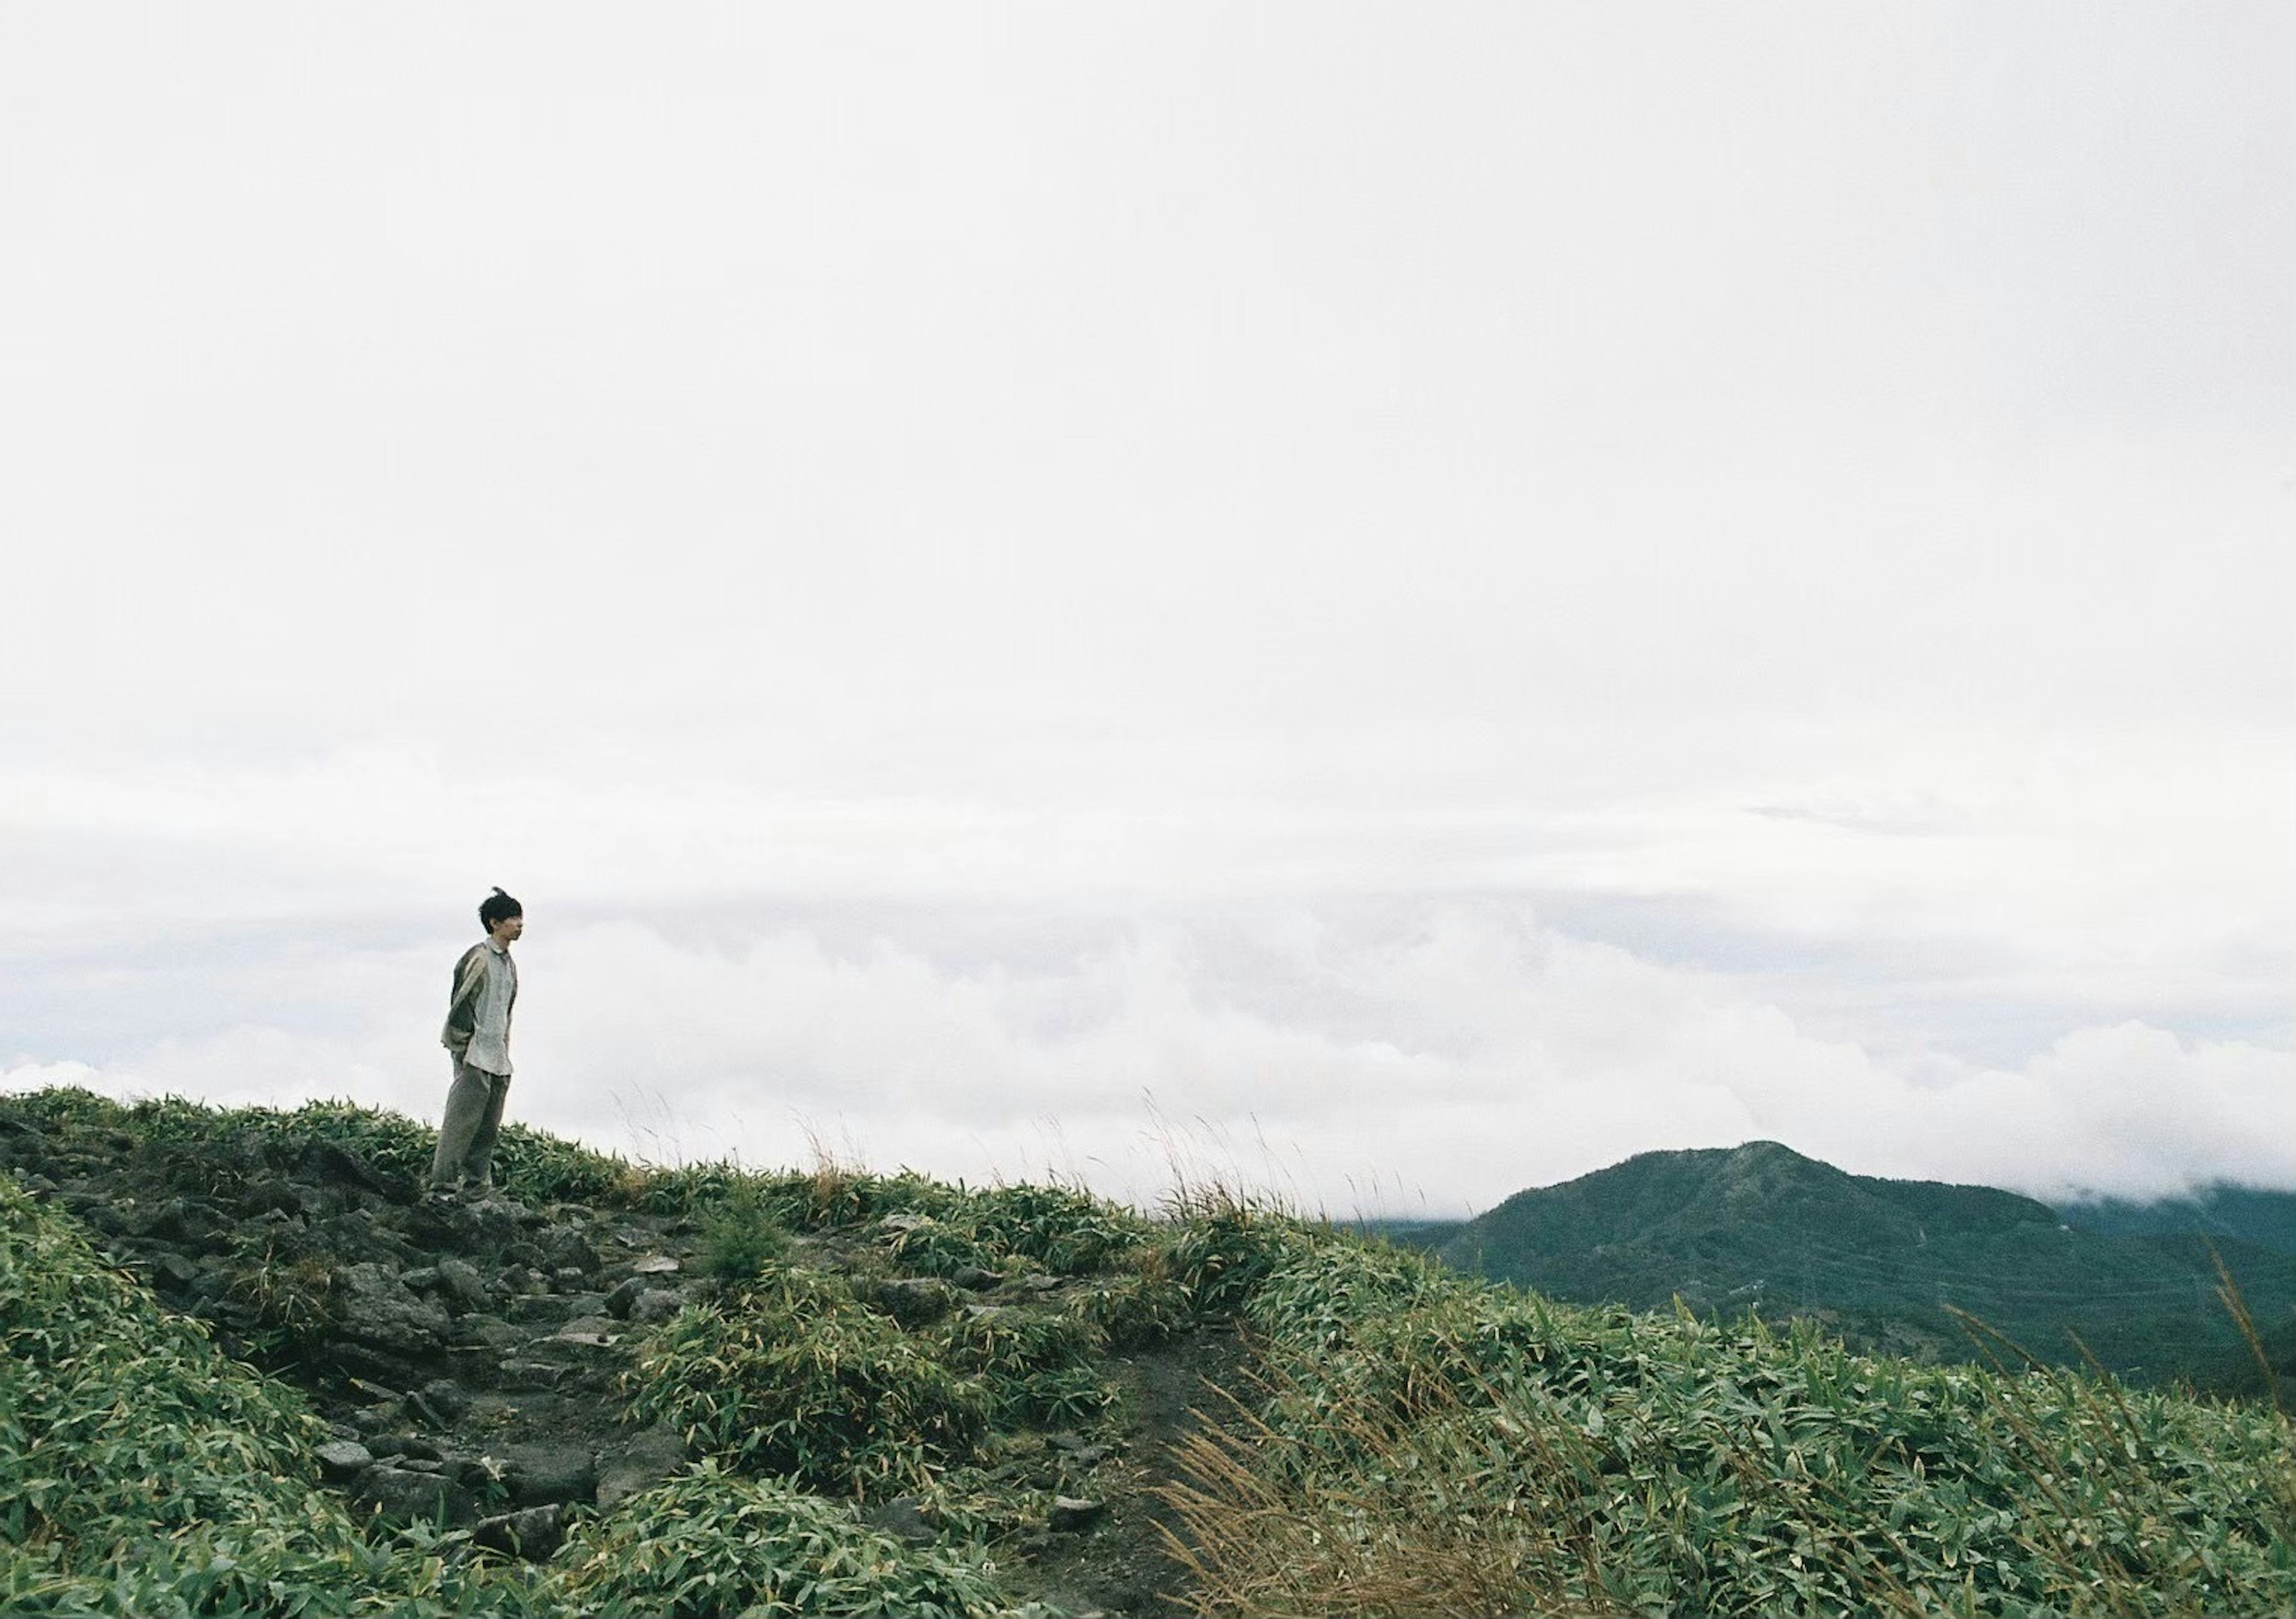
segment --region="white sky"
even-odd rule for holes
[[[1645,1149],[1773,1138],[1861,1172],[2148,1193],[2224,1177],[2296,1188],[2296,685],[2288,627],[2296,596],[2296,12],[2284,5],[10,5],[0,35],[0,1080],[272,1101],[345,1093],[436,1116],[444,977],[490,883],[527,902],[514,1115],[618,1149],[801,1160],[808,1142],[956,1176],[1062,1173],[1149,1197],[1187,1153],[1329,1206],[1456,1212]]]

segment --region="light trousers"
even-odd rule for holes
[[[499,1132],[511,1077],[474,1068],[458,1058],[454,1060],[453,1077],[430,1176],[432,1187],[448,1188],[458,1184],[483,1187],[490,1185],[490,1159]]]

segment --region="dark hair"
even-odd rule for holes
[[[496,922],[504,919],[522,916],[522,907],[518,900],[510,895],[499,887],[496,887],[491,895],[479,906],[479,915],[482,927],[491,933]]]

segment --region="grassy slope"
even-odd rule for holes
[[[0,1606],[14,1610],[526,1612],[993,1612],[1014,1599],[992,1570],[997,1504],[964,1458],[972,1434],[1072,1391],[1117,1331],[1151,1331],[1170,1306],[1244,1320],[1259,1341],[1269,1390],[1191,1447],[1176,1499],[1192,1535],[1199,1605],[1218,1612],[1641,1611],[1808,1612],[1899,1607],[1986,1612],[2282,1612],[2296,1603],[2296,1471],[2282,1418],[2059,1378],[1856,1357],[1830,1339],[1567,1306],[1464,1279],[1430,1260],[1212,1197],[1153,1224],[1054,1188],[970,1193],[913,1177],[745,1175],[721,1165],[646,1174],[533,1136],[516,1157],[525,1196],[612,1196],[853,1232],[919,1274],[1008,1255],[1105,1277],[1075,1331],[906,1332],[870,1312],[836,1280],[776,1266],[664,1328],[631,1392],[691,1424],[709,1455],[685,1476],[586,1524],[546,1571],[472,1561],[457,1541],[367,1541],[301,1470],[309,1431],[291,1395],[221,1360],[202,1334],[100,1265],[63,1217],[0,1181],[0,1323],[8,1351],[0,1427]],[[241,1139],[293,1132],[295,1115],[214,1115],[177,1103],[135,1115],[53,1092],[30,1111],[45,1127]],[[919,1548],[868,1532],[845,1492],[898,1483],[939,1495],[951,1533]],[[377,1160],[420,1153],[421,1132],[399,1118],[340,1108],[306,1115]],[[742,1412],[815,1414],[777,1429]]]

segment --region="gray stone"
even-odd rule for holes
[[[609,1510],[625,1498],[670,1476],[686,1463],[688,1453],[683,1437],[675,1428],[659,1423],[600,1456],[595,1500],[601,1510]]]
[[[904,1540],[914,1542],[928,1542],[936,1539],[938,1533],[922,1511],[920,1498],[903,1494],[868,1509],[865,1516],[865,1521],[873,1526]]]
[[[470,1408],[470,1394],[451,1380],[441,1378],[425,1384],[420,1393],[427,1404],[450,1425],[458,1420]]]
[[[607,1295],[605,1307],[607,1313],[618,1318],[627,1318],[635,1301],[641,1293],[649,1290],[645,1278],[634,1275],[624,1280]]]
[[[380,1463],[363,1471],[353,1484],[352,1496],[356,1504],[390,1525],[398,1525],[426,1520],[457,1526],[469,1523],[474,1514],[470,1493],[455,1481],[439,1473],[413,1470],[406,1467]]]
[[[496,1378],[501,1386],[509,1388],[544,1389],[554,1387],[573,1374],[575,1369],[566,1365],[523,1358],[512,1358],[501,1362]]]
[[[567,1226],[552,1226],[538,1234],[537,1243],[545,1256],[548,1268],[554,1271],[571,1269],[584,1274],[594,1272],[602,1262],[588,1240],[578,1231]]]
[[[882,1282],[875,1290],[874,1303],[906,1329],[926,1325],[940,1319],[955,1308],[959,1296],[952,1286],[935,1278],[898,1278]]]
[[[457,1309],[465,1312],[484,1310],[490,1302],[489,1290],[477,1268],[462,1259],[449,1256],[439,1259],[436,1267],[439,1288]]]
[[[640,1293],[631,1306],[629,1319],[634,1323],[649,1324],[669,1319],[684,1308],[686,1301],[680,1292],[665,1289],[649,1288]]]
[[[436,1287],[439,1280],[439,1273],[436,1266],[423,1266],[406,1270],[401,1274],[400,1280],[405,1287],[419,1291],[427,1290]]]
[[[155,1285],[164,1289],[178,1292],[188,1292],[201,1278],[201,1273],[197,1264],[182,1254],[170,1250],[161,1250],[152,1258],[152,1279]]]
[[[636,1276],[654,1276],[676,1273],[682,1270],[681,1262],[676,1257],[660,1254],[652,1254],[631,1261],[627,1268],[630,1273]]]
[[[473,1314],[463,1317],[457,1326],[458,1334],[472,1343],[493,1350],[505,1349],[525,1342],[528,1336],[498,1317],[486,1314]]]
[[[1003,1278],[996,1272],[980,1266],[968,1264],[953,1272],[950,1280],[957,1287],[974,1292],[992,1290],[1001,1284]]]
[[[365,1445],[352,1440],[340,1440],[319,1447],[316,1454],[324,1477],[332,1482],[340,1483],[353,1478],[374,1463],[375,1458]]]
[[[1047,1527],[1056,1533],[1070,1533],[1083,1530],[1097,1521],[1105,1512],[1105,1503],[1086,1499],[1058,1495],[1052,1504],[1047,1521]]]
[[[504,1458],[504,1480],[515,1506],[529,1507],[557,1502],[575,1502],[589,1499],[597,1487],[598,1476],[595,1457],[586,1449],[570,1446],[516,1444],[507,1447]]]
[[[420,1356],[437,1352],[452,1326],[444,1312],[407,1289],[399,1278],[379,1263],[365,1262],[337,1271],[334,1280],[340,1337],[392,1354]]]
[[[545,1562],[564,1541],[563,1511],[557,1504],[545,1504],[480,1520],[472,1527],[472,1541],[482,1547],[533,1562]]]

